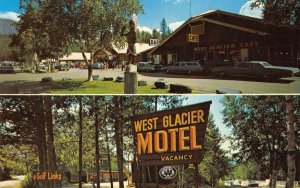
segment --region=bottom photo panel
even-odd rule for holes
[[[170,95],[149,96],[87,95],[60,96],[39,95],[35,96],[0,96],[0,188],[116,188],[134,187],[141,188],[169,188],[254,187],[271,188],[280,187],[295,188],[300,187],[300,96],[294,95]]]

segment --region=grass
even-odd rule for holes
[[[96,80],[91,82],[87,82],[82,79],[75,79],[73,80],[68,80],[54,81],[52,84],[52,89],[48,90],[47,93],[56,94],[124,94],[124,83],[120,83],[112,81],[108,81]],[[138,94],[170,94],[168,89],[155,89],[154,85],[150,84],[146,86],[139,86],[138,89]],[[198,92],[194,92],[191,94],[195,94]]]

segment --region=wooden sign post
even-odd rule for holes
[[[166,166],[190,164],[199,164],[203,159],[203,147],[209,112],[211,101],[184,107],[137,116],[132,118],[134,137],[136,146],[137,162],[139,166],[143,168],[151,166]],[[163,173],[169,173],[168,177],[173,174],[171,167],[166,169]],[[156,177],[151,179],[157,179]]]

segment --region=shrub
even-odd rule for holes
[[[21,184],[22,186],[22,188],[33,188],[34,186],[34,184],[32,180],[32,175],[31,174],[27,174],[27,175],[24,180],[23,180]]]

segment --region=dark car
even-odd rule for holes
[[[300,70],[297,68],[292,67],[274,66],[266,62],[262,61],[251,61],[249,62],[237,63],[235,66],[231,67],[232,66],[215,67],[213,70],[213,74],[217,76],[223,77],[236,76],[266,78],[274,78],[276,79],[284,77],[290,77],[299,75]]]
[[[68,71],[70,68],[68,64],[58,64],[60,65],[56,65],[55,68],[56,69],[60,71]]]
[[[179,62],[173,65],[174,66],[169,66],[165,68],[165,72],[168,73],[179,73],[194,74],[198,74],[203,73],[203,69],[199,62]]]
[[[16,73],[16,72],[12,64],[8,64],[4,63],[0,65],[0,73]]]

